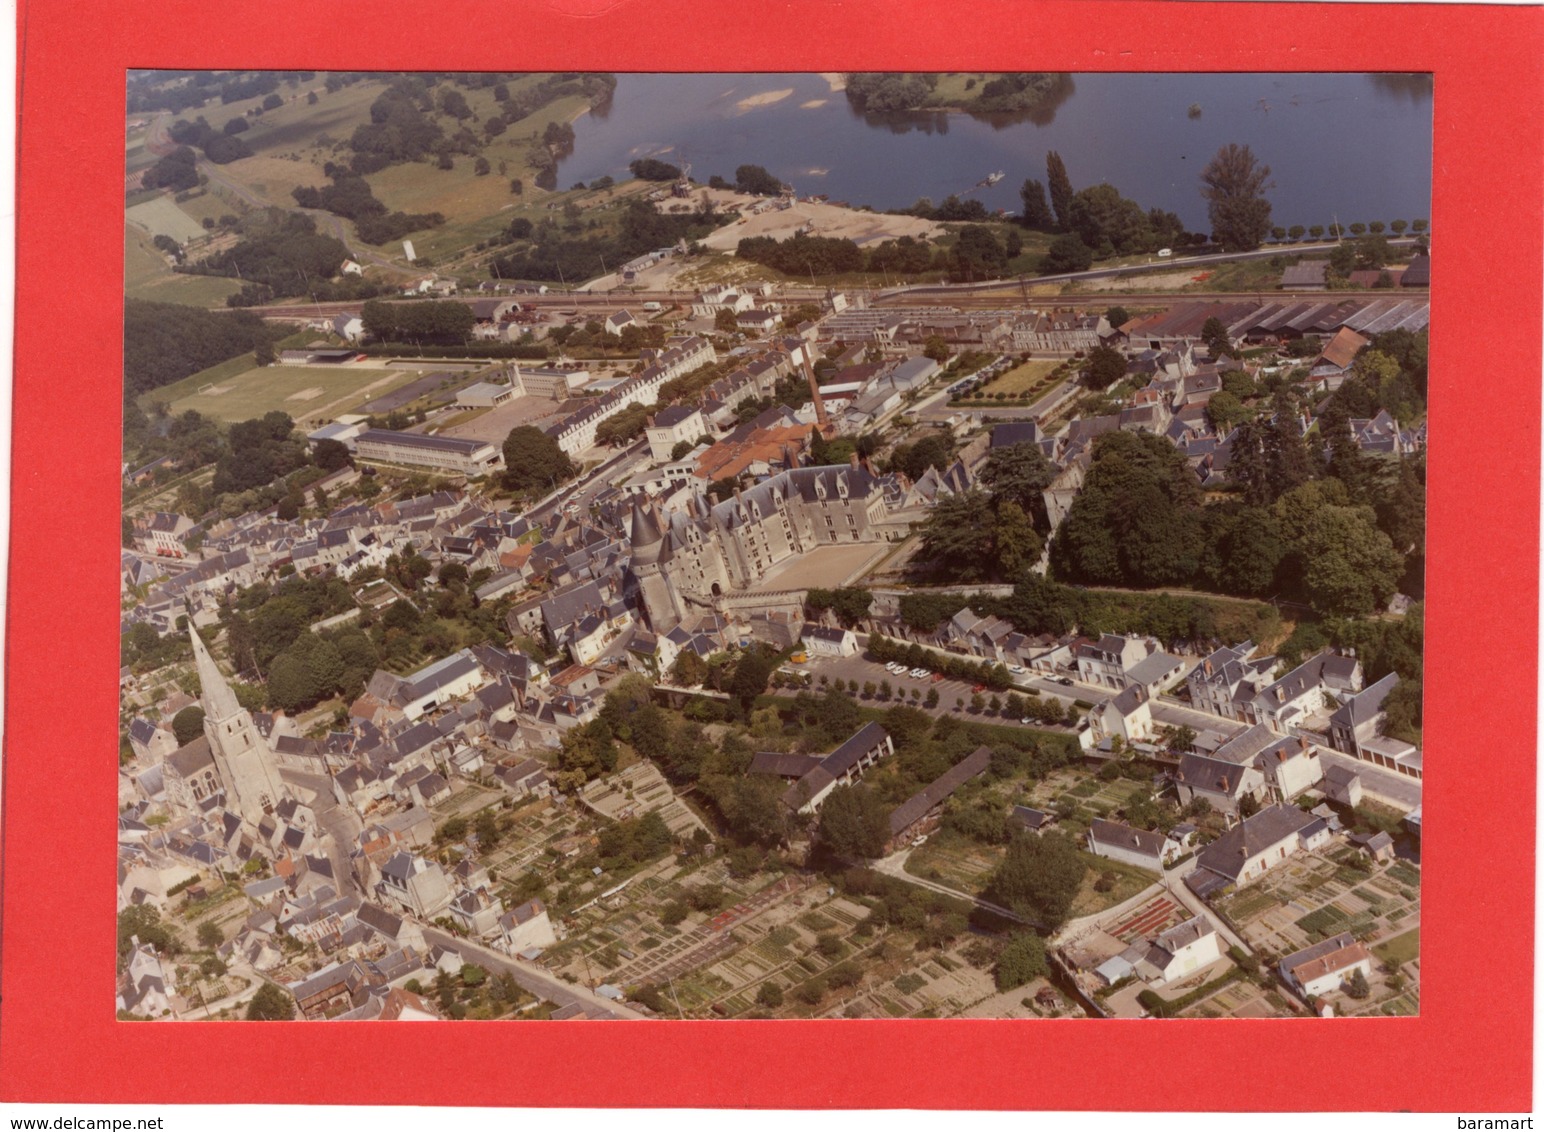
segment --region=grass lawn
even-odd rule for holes
[[[191,409],[218,420],[230,422],[252,419],[274,409],[287,413],[298,422],[317,416],[332,416],[419,377],[417,371],[376,368],[280,366],[257,367],[249,353],[142,396],[141,401],[169,401],[174,414]],[[303,399],[289,400],[296,395],[313,389],[321,392]],[[200,388],[211,383],[224,391],[199,393]]]
[[[906,862],[906,871],[913,875],[932,880],[967,893],[979,893],[1006,853],[1003,848],[983,846],[959,834],[946,830],[940,830],[931,835],[927,843],[912,853]]]
[[[1418,927],[1374,946],[1372,950],[1381,960],[1392,965],[1400,966],[1418,957],[1420,931]]]
[[[1060,363],[1053,360],[1036,359],[1026,362],[1005,372],[977,392],[978,396],[1002,393],[1018,395],[1036,391],[1048,383],[1049,376]]]
[[[1117,905],[1130,898],[1160,879],[1157,874],[1127,864],[1080,851],[1080,855],[1089,866],[1069,914],[1073,918],[1089,915]],[[1105,872],[1115,876],[1114,886],[1107,892],[1098,892],[1095,886]]]
[[[166,235],[181,243],[204,237],[206,233],[201,223],[178,206],[170,195],[162,195],[132,206],[125,211],[130,223],[155,235]]]

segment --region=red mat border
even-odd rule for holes
[[[1530,1107],[1540,364],[1541,24],[1539,9],[1432,6],[1083,2],[687,4],[680,0],[414,5],[274,0],[261,4],[28,2],[20,8],[18,289],[5,769],[0,1099],[20,1101],[407,1103],[501,1105],[1154,1109],[1524,1110]],[[116,1024],[112,1009],[115,692],[121,346],[121,124],[127,67],[678,70],[1001,69],[1435,72],[1434,294],[1426,747],[1434,757],[1426,815],[1422,1014],[1418,1019],[1143,1023],[942,1021],[397,1026],[377,1025]]]

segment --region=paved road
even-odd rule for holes
[[[1379,801],[1409,813],[1422,802],[1422,785],[1421,781],[1352,757],[1327,747],[1318,746],[1320,757],[1327,770],[1330,766],[1339,765],[1355,771],[1361,776],[1364,793]]]
[[[562,1007],[578,1003],[589,1017],[616,1020],[638,1020],[647,1017],[624,1004],[605,999],[584,986],[567,983],[538,969],[466,939],[457,937],[428,925],[421,925],[427,942],[455,952],[464,960],[494,972],[511,974],[520,986],[542,999]]]
[[[329,838],[328,852],[340,896],[362,895],[349,863],[349,852],[362,828],[362,822],[352,810],[339,804],[333,794],[331,781],[326,775],[313,775],[281,767],[280,772],[281,779],[314,795],[309,804],[321,829]]]
[[[1095,269],[1087,271],[1053,275],[1016,277],[981,283],[947,284],[927,284],[885,291],[875,302],[908,302],[920,297],[939,298],[951,295],[1018,290],[1028,283],[1068,283],[1117,277],[1163,269],[1183,270],[1232,262],[1271,258],[1279,255],[1331,250],[1337,246],[1337,241],[1266,247],[1248,252],[1222,253],[1161,259],[1154,257],[1144,263]],[[1388,240],[1390,246],[1412,246],[1417,242],[1414,237]],[[1195,296],[1174,292],[1170,297],[1176,302],[1191,301]]]

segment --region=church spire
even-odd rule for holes
[[[207,718],[220,721],[229,719],[241,710],[233,691],[221,673],[194,626],[190,622],[189,630],[201,692],[200,699]]]

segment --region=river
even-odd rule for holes
[[[1211,156],[1229,141],[1248,145],[1272,171],[1273,224],[1284,226],[1429,218],[1432,156],[1432,84],[1427,76],[1347,74],[1078,74],[1070,77],[1058,99],[1035,114],[987,119],[961,113],[921,113],[882,117],[858,114],[822,74],[621,74],[610,105],[575,122],[575,146],[558,171],[562,187],[606,175],[624,179],[629,161],[647,155],[690,166],[693,178],[703,183],[714,173],[733,181],[736,165],[759,163],[803,193],[886,210],[966,192],[992,209],[1018,210],[1020,185],[1029,177],[1045,181],[1045,152],[1060,152],[1076,189],[1106,181],[1143,206],[1174,211],[1194,231],[1208,228],[1198,177]],[[1008,175],[993,188],[971,188],[997,169]]]

